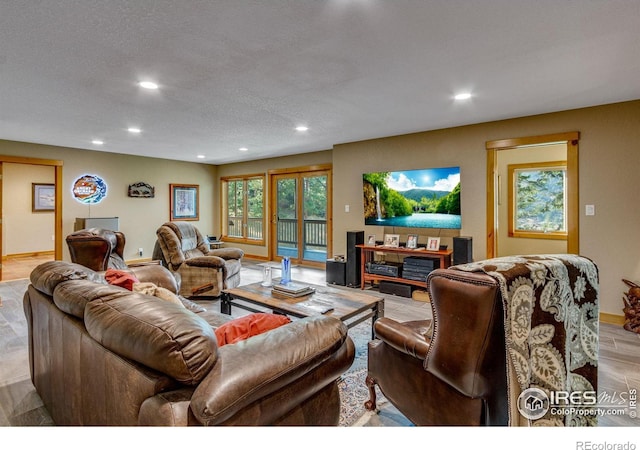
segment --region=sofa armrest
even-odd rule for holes
[[[237,343],[224,345],[218,349],[218,359],[214,367],[196,389],[191,401],[191,410],[198,421],[205,425],[217,425],[229,420],[244,409],[300,381],[302,383],[294,389],[295,394],[279,398],[276,404],[263,411],[260,424],[268,424],[335,380],[351,366],[354,358],[354,343],[347,335],[347,328],[339,319],[325,316],[311,316],[288,324]]]
[[[430,328],[430,321],[421,321],[402,323],[397,322],[389,318],[381,318],[376,321],[374,326],[376,337],[398,351],[419,359],[424,360],[430,347],[430,340],[424,335]]]
[[[222,248],[210,250],[207,255],[211,256],[215,256],[221,258],[225,260],[236,259],[241,259],[244,255],[244,251],[238,248],[228,247],[230,248]]]
[[[160,264],[143,264],[139,265],[131,265],[127,268],[142,282],[150,282],[156,285],[167,289],[174,293],[179,292],[179,280],[167,269]]]

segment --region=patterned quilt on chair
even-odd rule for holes
[[[507,351],[510,425],[559,426],[597,426],[596,404],[597,386],[599,292],[598,269],[592,261],[584,257],[565,254],[504,257],[455,266],[450,269],[474,272],[483,272],[495,278],[500,285],[504,306],[504,320]]]

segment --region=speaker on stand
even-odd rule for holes
[[[464,264],[473,262],[472,251],[472,238],[467,236],[458,236],[453,238],[453,265]]]
[[[364,231],[347,231],[346,254],[346,274],[345,276],[346,286],[351,287],[360,287],[361,283],[361,250],[355,246],[359,244],[364,244]]]

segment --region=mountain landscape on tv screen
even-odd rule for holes
[[[460,187],[460,172],[459,167],[426,169],[392,172],[376,172],[363,174],[363,193],[365,225],[425,228],[444,228],[457,229],[461,228]]]

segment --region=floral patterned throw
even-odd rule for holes
[[[509,396],[509,423],[516,426],[597,426],[597,416],[591,401],[597,390],[599,291],[598,269],[591,260],[580,256],[563,254],[503,257],[454,266],[449,269],[473,272],[483,272],[495,278],[500,285],[504,306],[504,319],[506,343],[508,354],[507,365]],[[547,403],[540,408],[540,414],[528,415],[522,413],[522,396],[541,391],[547,396]],[[572,400],[568,400],[565,393],[573,393]]]

